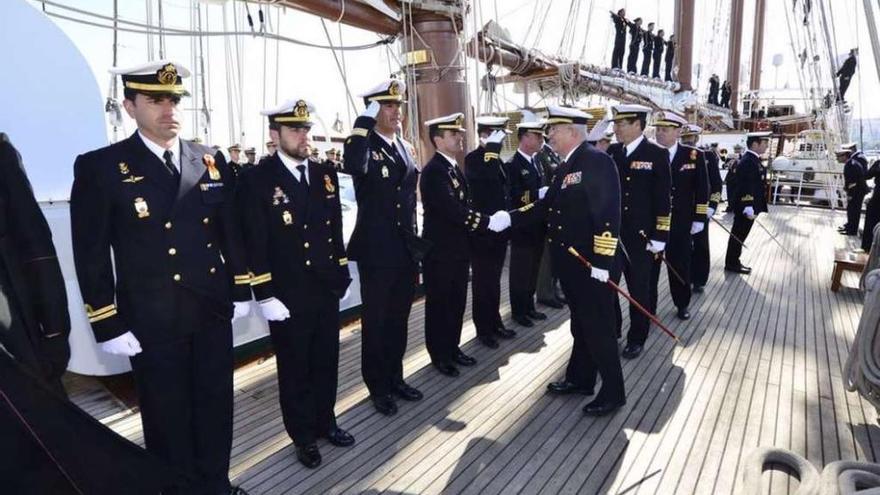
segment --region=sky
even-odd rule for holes
[[[333,51],[250,36],[227,37],[203,36],[202,40],[211,123],[209,135],[203,134],[204,120],[195,121],[197,99],[184,100],[187,116],[183,137],[201,136],[209,142],[224,145],[236,142],[262,150],[268,135],[260,110],[285,100],[304,98],[313,103],[327,128],[339,117],[345,134],[363,105],[357,95],[398,69],[399,44],[356,51],[335,52],[344,66],[348,86],[356,107],[352,109]],[[608,11],[625,7],[630,18],[640,16],[669,32],[673,31],[674,0],[639,1],[589,0],[475,0],[472,7],[473,17],[465,28],[468,33],[492,19],[509,31],[513,40],[542,51],[599,65],[609,65],[613,30]],[[768,0],[762,75],[766,96],[801,104],[800,76],[787,25],[796,26],[796,37],[803,39],[802,12],[798,1],[797,19],[788,24],[785,9],[791,9],[791,0]],[[860,49],[860,65],[846,98],[853,104],[853,117],[880,118],[880,105],[870,100],[880,90],[860,0],[837,0],[830,2],[837,51],[841,56],[857,45]],[[709,73],[726,74],[730,0],[696,0],[694,54],[694,80],[699,92],[705,94]],[[376,34],[328,21],[291,9],[264,5],[270,32],[320,45],[328,45],[326,28],[333,46],[370,44],[381,38]],[[165,27],[195,30],[192,6],[201,3],[203,31],[248,31],[244,2],[229,0],[162,0]],[[67,35],[89,62],[102,94],[108,96],[111,77],[107,71],[112,65],[112,31],[50,17]],[[120,31],[118,43],[118,66],[133,66],[159,57],[159,37]],[[158,0],[119,0],[119,17],[129,21],[158,24]],[[193,68],[198,38],[165,36],[165,56]],[[741,80],[745,89],[748,79],[755,0],[745,0]],[[113,0],[52,0],[90,12],[112,15]],[[511,85],[501,85],[497,91],[498,110],[514,110],[524,102]],[[477,89],[474,59],[466,60],[472,102],[482,111],[486,110],[485,95]],[[819,49],[822,85],[830,84],[824,45]],[[46,6],[46,11],[86,18],[52,6]],[[118,139],[135,130],[129,119]],[[258,5],[247,4],[256,24]],[[574,8],[578,22],[565,23]],[[38,0],[25,0],[36,8],[43,8]],[[585,100],[586,104],[606,104],[594,98]],[[320,126],[312,134],[326,134]],[[560,51],[562,39],[570,41]],[[147,16],[147,6],[152,6],[152,14]],[[477,67],[479,77],[485,69]]]

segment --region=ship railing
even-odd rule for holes
[[[843,184],[843,178],[841,172],[825,171],[799,171],[795,172],[773,172],[771,178],[771,203],[775,205],[787,199],[796,206],[824,206],[816,202],[827,202],[829,207],[833,210],[845,207],[845,194]],[[815,191],[823,191],[826,196],[821,198],[815,196]]]

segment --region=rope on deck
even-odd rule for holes
[[[855,461],[836,461],[827,465],[821,473],[817,469],[810,461],[795,453],[781,448],[761,447],[752,452],[746,459],[742,471],[743,482],[738,491],[738,495],[759,495],[765,493],[761,486],[761,480],[764,469],[769,463],[789,467],[800,482],[794,495],[880,495],[880,464]]]
[[[864,305],[858,328],[844,368],[844,388],[851,392],[857,392],[874,406],[876,410],[880,411],[880,361],[880,339],[878,339],[878,330],[880,330],[880,267],[880,249],[872,249],[859,285],[864,289]],[[874,245],[880,246],[880,224],[873,229]]]

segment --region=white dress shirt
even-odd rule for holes
[[[296,160],[285,153],[280,149],[278,149],[277,153],[280,159],[285,166],[298,181],[302,180],[300,176],[300,170],[298,170],[296,166],[303,165],[306,167],[303,173],[303,177],[306,184],[309,184],[309,161],[308,159],[301,161]]]
[[[138,135],[142,141],[152,153],[156,155],[163,164],[165,163],[164,155],[166,148],[165,148],[146,137],[138,130]],[[175,138],[172,143],[171,147],[167,148],[172,152],[172,161],[179,173],[181,171],[180,158],[181,149],[179,138]]]

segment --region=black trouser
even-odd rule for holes
[[[539,301],[552,301],[560,299],[560,295],[558,287],[558,279],[553,270],[550,249],[544,249],[540,260],[536,288],[536,296]]]
[[[309,297],[307,301],[283,301],[292,314],[287,320],[269,322],[271,338],[276,355],[279,396],[285,428],[296,446],[304,447],[315,442],[317,438],[326,436],[336,425],[334,409],[337,391],[339,348],[339,301],[337,297],[325,289],[318,286],[313,290],[323,292],[319,297]]]
[[[181,489],[180,493],[222,493],[230,487],[228,475],[232,437],[233,415],[233,350],[231,321],[218,317],[205,301],[185,290],[178,290],[175,299],[175,325],[182,337],[176,340],[159,342],[141,342],[144,351],[131,358],[134,379],[138,392],[146,449],[178,469],[194,473],[201,478],[190,487]],[[147,336],[151,330],[146,328],[136,333]]]
[[[846,232],[856,234],[860,223],[861,211],[865,193],[861,192],[848,195]]]
[[[648,76],[650,72],[650,67],[652,58],[651,57],[651,51],[643,51],[643,57],[641,71],[641,75]]]
[[[566,380],[588,389],[594,389],[597,373],[602,379],[602,387],[596,396],[596,400],[604,402],[622,402],[625,398],[624,383],[614,330],[614,295],[610,287],[591,278],[588,271],[566,259],[560,263],[560,281],[563,292],[568,301],[571,315],[570,327],[573,339],[572,351],[566,371]],[[564,257],[568,253],[559,253]]]
[[[742,266],[740,257],[743,247],[733,236],[745,243],[754,222],[741,213],[737,213],[734,218],[734,222],[731,231],[733,235],[728,240],[725,263],[726,267],[737,268]]]
[[[646,250],[646,240],[637,232],[627,232],[622,235],[623,244],[627,250],[628,258],[623,253],[623,249],[619,249],[615,268],[611,274],[614,281],[619,284],[621,276],[625,274],[627,289],[630,295],[644,307],[648,308],[650,304],[650,287],[651,271],[654,260],[652,254]],[[627,336],[627,343],[632,344],[644,344],[647,338],[650,320],[637,309],[634,305],[630,304],[629,310],[630,320],[630,326]],[[617,335],[621,334],[622,318],[619,297],[616,305],[614,304]]]
[[[688,308],[691,297],[691,253],[693,249],[690,232],[691,222],[677,224],[673,222],[666,248],[663,254],[672,269],[667,266],[667,276],[673,301],[677,308]],[[651,311],[656,314],[658,294],[658,284],[661,265],[667,265],[657,256],[652,268],[650,288],[651,298]],[[677,278],[676,273],[683,279],[684,283]]]
[[[612,54],[612,59],[611,64],[612,68],[622,68],[623,61],[625,48],[625,37],[617,37],[616,36]]]
[[[511,312],[515,315],[523,315],[535,310],[534,296],[536,291],[538,274],[543,247],[543,242],[511,242],[511,255],[509,275],[509,294],[511,306]]]
[[[417,268],[414,263],[404,267],[371,267],[359,264],[358,268],[361,291],[361,317],[362,337],[361,364],[364,381],[372,396],[381,396],[390,394],[394,385],[403,382],[403,369],[402,362],[406,350],[408,334],[408,321],[415,291]]]
[[[865,221],[863,231],[861,248],[867,252],[871,250],[873,239],[873,231],[875,227],[880,221],[880,194],[874,194],[866,207]]]
[[[500,312],[500,301],[501,279],[507,248],[506,239],[482,240],[474,249],[471,256],[472,276],[472,317],[478,336],[491,336],[496,329],[503,327]]]
[[[710,267],[710,258],[709,237],[708,233],[709,225],[707,220],[704,224],[704,229],[699,233],[693,236],[693,244],[691,274],[691,281],[694,287],[701,287],[707,284]]]
[[[469,260],[438,260],[428,258],[424,263],[424,280],[426,296],[425,307],[425,333],[426,347],[433,363],[450,363],[459,346],[467,295]]]
[[[665,81],[673,81],[672,74],[671,76],[673,66],[671,58],[666,60],[665,71]]]
[[[843,100],[846,92],[849,86],[851,81],[851,77],[843,77],[843,76],[839,78],[839,100]]]
[[[653,58],[653,68],[652,77],[655,78],[660,78],[660,74],[661,58],[658,56]]]
[[[627,72],[632,73],[636,73],[638,69],[637,70],[637,65],[639,50],[639,45],[630,45],[629,49],[629,53],[627,63]]]

